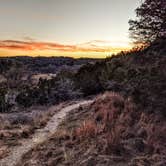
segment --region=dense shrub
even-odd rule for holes
[[[50,80],[46,80],[40,79],[38,84],[37,87],[27,87],[20,92],[16,99],[16,100],[20,106],[21,105],[25,107],[28,107],[34,105],[39,105],[54,104],[65,101],[70,100],[76,99],[80,97],[81,95],[80,91],[79,90],[74,88],[74,85],[72,79],[72,74],[64,71],[60,73],[59,73],[56,78]]]
[[[141,108],[146,108],[145,110],[148,112],[152,112],[161,113],[166,115],[165,110],[166,86],[165,81],[166,83],[166,64],[166,57],[164,51],[166,47],[162,44],[166,42],[163,38],[161,41],[157,41],[147,48],[143,50],[138,49],[127,52],[123,52],[116,56],[111,57],[99,62],[94,65],[90,65],[84,66],[79,70],[75,77],[75,82],[78,88],[80,88],[85,95],[94,94],[99,93],[105,90],[109,90],[119,92],[127,96],[132,96],[135,102]]]
[[[5,98],[5,95],[7,90],[3,88],[0,88],[0,112],[7,112],[9,110],[10,106],[7,102]]]
[[[99,76],[101,75],[102,71],[103,63],[99,62],[98,61],[95,65],[89,64],[86,65],[81,68],[76,74],[74,79],[76,88],[81,90],[83,92],[84,96],[87,96],[92,94],[96,94],[102,91],[103,89],[102,85],[101,84],[100,78]]]

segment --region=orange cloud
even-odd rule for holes
[[[9,40],[3,40],[5,41],[0,41],[0,48],[8,49],[12,49],[10,50],[16,49],[16,50],[18,49],[23,51],[38,50],[47,50],[45,49],[52,50],[57,49],[57,50],[66,48],[70,49],[74,47],[72,46],[65,45],[53,43],[43,42],[32,42],[34,41],[30,42],[21,41]]]
[[[111,43],[107,42],[109,41],[96,40],[81,44],[73,45],[67,45],[56,43],[47,42],[33,41],[34,40],[29,41],[25,41],[9,40],[1,40],[0,43],[0,50],[7,50],[11,52],[19,51],[24,52],[29,54],[33,53],[34,54],[40,52],[40,53],[43,52],[43,54],[47,52],[47,53],[52,51],[53,52],[57,52],[66,54],[67,53],[74,53],[72,54],[81,53],[89,53],[87,54],[94,53],[98,54],[102,53],[102,54],[106,52],[109,53],[115,53],[119,52],[123,50],[128,50],[129,48],[130,47],[112,46],[111,47]]]

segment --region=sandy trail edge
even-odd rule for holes
[[[24,154],[25,154],[31,150],[34,147],[39,144],[40,144],[45,141],[53,134],[54,134],[57,129],[58,126],[62,121],[65,117],[67,113],[75,109],[80,107],[81,105],[83,106],[91,104],[94,101],[92,100],[88,100],[84,101],[81,101],[75,104],[70,105],[63,108],[58,112],[56,112],[53,116],[48,122],[46,126],[42,129],[41,129],[34,134],[33,137],[25,141],[23,145],[15,147],[9,155],[10,156],[8,156],[0,161],[0,166],[13,166],[17,165],[22,158]]]

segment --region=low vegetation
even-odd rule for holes
[[[77,88],[81,89],[81,90],[85,96],[87,95],[99,93],[108,90],[118,92],[126,96],[131,96],[134,100],[138,107],[145,108],[145,111],[149,112],[153,112],[165,114],[165,109],[166,87],[165,81],[166,79],[166,68],[165,64],[166,62],[166,58],[165,54],[166,50],[165,46],[166,44],[166,39],[161,40],[157,41],[147,48],[142,50],[135,50],[128,52],[123,52],[116,56],[112,57],[100,62],[98,62],[94,65],[90,65],[84,66],[78,71],[75,77],[75,83]]]
[[[64,101],[73,99],[81,97],[81,92],[77,89],[75,87],[73,79],[75,72],[83,65],[87,63],[94,63],[100,60],[94,59],[77,59],[61,57],[48,57],[50,58],[42,57],[38,57],[34,58],[30,57],[14,57],[10,58],[1,58],[0,61],[0,112],[9,112],[15,110],[15,107],[29,107],[33,105],[46,105],[58,103]],[[44,75],[46,77],[41,77]],[[46,78],[48,74],[48,79]],[[36,78],[38,80],[33,80]]]
[[[27,139],[31,137],[37,129],[43,128],[46,125],[50,118],[54,113],[55,109],[53,109],[47,110],[46,108],[41,111],[39,108],[34,109],[36,110],[32,110],[29,112],[22,112],[7,114],[0,114],[0,159],[1,159],[7,156],[8,154],[13,148],[14,147],[22,144],[24,139]]]
[[[161,118],[161,116],[153,113],[149,114],[143,110],[139,110],[134,103],[131,98],[126,98],[117,93],[111,92],[107,92],[102,95],[98,96],[92,105],[86,108],[81,108],[70,114],[64,122],[60,126],[58,131],[48,141],[41,145],[39,145],[23,157],[21,164],[28,166],[32,164],[37,165],[78,165],[132,165],[166,165],[166,154],[164,141],[166,138],[165,118]]]

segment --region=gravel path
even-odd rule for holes
[[[54,134],[58,126],[62,121],[65,117],[67,113],[75,109],[80,107],[82,105],[87,105],[92,103],[94,101],[92,100],[85,100],[87,101],[82,101],[75,104],[74,104],[67,106],[59,111],[60,112],[56,112],[53,117],[49,120],[46,126],[42,129],[36,131],[32,138],[29,139],[24,142],[23,145],[19,146],[16,146],[9,155],[5,158],[1,160],[0,161],[0,166],[16,166],[22,158],[22,156],[28,152],[34,147],[39,144],[40,144],[46,140],[53,134]]]

